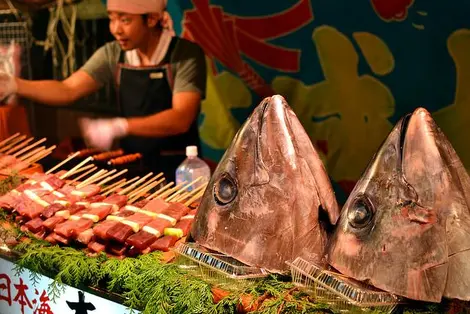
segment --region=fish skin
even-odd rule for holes
[[[294,113],[282,96],[276,95],[264,99],[254,110],[248,119],[240,129],[218,165],[203,196],[191,230],[191,237],[199,244],[205,247],[228,255],[250,266],[259,267],[271,272],[284,273],[289,270],[286,261],[291,261],[299,256],[311,261],[319,263],[323,262],[327,239],[325,227],[335,223],[339,215],[339,208],[327,173],[307,134]],[[327,214],[326,225],[319,221],[319,210],[324,210]],[[236,186],[236,193],[231,193],[230,187]],[[234,200],[228,202],[232,195]]]
[[[470,300],[470,262],[470,178],[451,144],[433,120],[430,113],[423,108],[418,108],[409,116],[408,125],[404,117],[398,122],[374,157],[344,205],[335,231],[330,240],[327,257],[329,264],[345,275],[361,281],[365,281],[380,289],[412,299],[431,302],[440,302],[442,297]]]

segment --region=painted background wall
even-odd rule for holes
[[[437,122],[450,139],[468,169],[470,168],[470,149],[467,138],[470,125],[470,2],[462,0],[439,1],[435,0],[285,0],[281,1],[263,0],[169,0],[168,8],[175,22],[175,27],[178,33],[199,43],[208,55],[208,95],[203,104],[201,119],[201,131],[206,156],[216,161],[220,158],[241,124],[264,96],[275,93],[285,96],[320,151],[341,201],[352,187],[383,140],[399,118],[421,106],[432,112]]]

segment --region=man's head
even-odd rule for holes
[[[107,0],[107,7],[108,13],[110,20],[110,30],[121,46],[123,50],[131,50],[140,47],[147,41],[150,34],[154,32],[163,16],[166,6],[167,0]]]

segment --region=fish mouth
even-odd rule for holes
[[[406,176],[414,176],[416,172],[409,169],[414,169],[413,164],[409,165],[410,161],[409,150],[414,150],[414,146],[417,140],[427,140],[421,138],[417,131],[418,130],[425,130],[427,134],[433,134],[435,129],[428,121],[432,120],[431,115],[425,108],[418,108],[412,113],[408,114],[402,118],[399,134],[398,143],[397,169],[399,176],[399,183],[402,191],[399,204],[406,205],[414,204],[419,205],[419,194],[415,187],[408,180],[415,181],[413,178]]]
[[[408,114],[402,118],[402,121],[400,129],[399,146],[399,156],[398,160],[400,173],[403,167],[404,153],[404,149],[407,133],[408,128],[410,124],[410,120],[411,120],[413,114]]]
[[[286,119],[285,102],[283,97],[279,95],[275,95],[264,99],[264,103],[259,112],[259,118],[257,127],[255,147],[254,153],[255,157],[254,159],[255,163],[254,167],[255,171],[251,184],[252,186],[263,185],[269,183],[270,177],[268,168],[263,159],[262,148],[263,150],[263,130],[264,124],[268,121],[275,121],[278,123],[285,123]],[[280,121],[282,118],[283,122]]]

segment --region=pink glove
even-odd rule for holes
[[[114,139],[126,136],[128,131],[128,125],[127,120],[123,118],[103,119],[95,119],[95,120],[84,118],[80,122],[82,133],[86,143],[90,146],[104,151],[109,150],[112,146]]]

